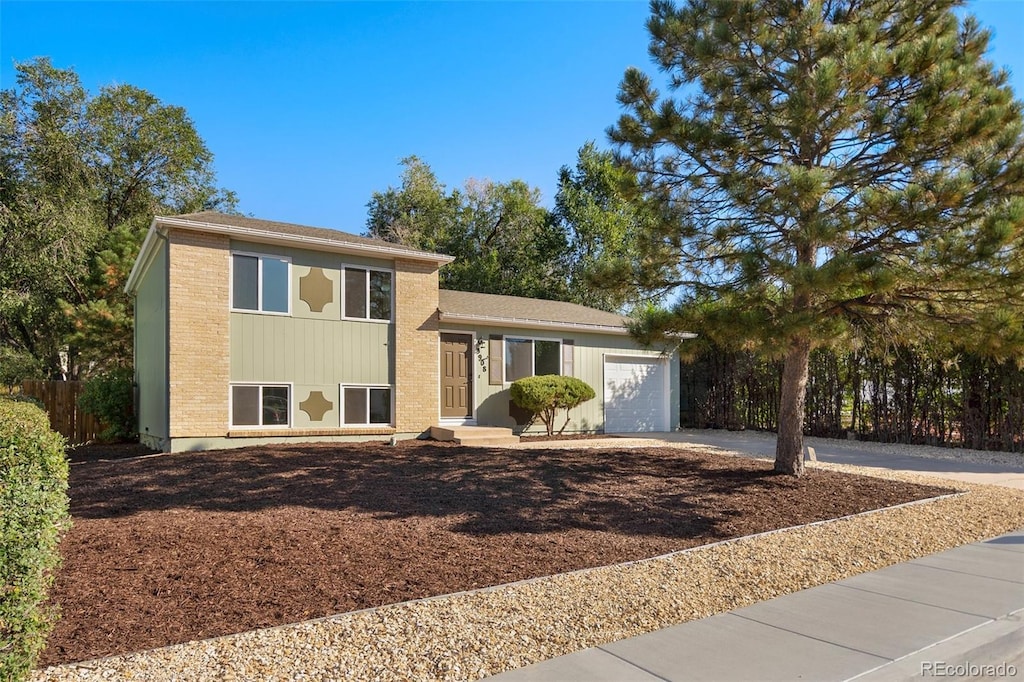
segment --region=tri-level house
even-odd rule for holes
[[[280,442],[376,439],[421,437],[437,425],[482,425],[521,428],[528,419],[509,401],[509,383],[524,376],[562,373],[579,377],[595,388],[597,398],[573,410],[567,432],[627,432],[672,430],[678,426],[678,365],[675,348],[643,348],[630,338],[620,316],[574,304],[506,296],[439,290],[437,273],[453,258],[332,230],[209,212],[155,218],[125,287],[135,299],[135,357],[139,429],[143,443],[166,452]]]

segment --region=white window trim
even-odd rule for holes
[[[505,387],[510,386],[513,382],[508,380],[507,362],[510,356],[508,346],[509,340],[538,342],[543,341],[557,342],[559,347],[558,353],[559,363],[559,376],[561,376],[562,368],[562,353],[563,339],[559,338],[515,335],[516,336],[507,335],[502,338],[503,346],[503,363],[502,367],[503,375],[503,383]],[[534,351],[531,355],[531,372],[529,376],[537,376],[535,372],[536,354],[535,346]]]
[[[339,385],[339,425],[341,428],[352,427],[380,427],[393,426],[395,419],[395,390],[393,385],[386,384],[364,383],[343,383]],[[368,422],[358,423],[351,423],[345,422],[345,388],[388,389],[390,392],[390,409],[391,421],[387,423]],[[369,390],[366,391],[366,409],[367,419],[369,419],[370,410],[369,407]]]
[[[350,264],[342,265],[341,272],[341,319],[348,321],[370,322],[380,324],[389,324],[393,322],[395,311],[395,270],[381,267]],[[391,280],[390,303],[390,314],[388,319],[370,318],[370,290],[369,275],[370,271],[382,272],[390,274]],[[360,270],[366,272],[365,283],[365,303],[367,317],[351,317],[346,315],[346,293],[347,277],[345,273],[349,270]],[[357,384],[348,384],[354,388]]]
[[[243,313],[279,316],[292,316],[292,257],[272,254],[234,250],[230,253],[229,268],[229,285],[230,311]],[[267,258],[287,262],[287,312],[263,310],[263,262]],[[234,287],[233,272],[234,258],[236,256],[253,257],[257,259],[257,309],[237,308],[234,304]]]
[[[228,420],[229,428],[233,430],[284,430],[292,428],[294,407],[294,387],[293,382],[272,382],[240,381],[236,382],[229,382],[228,391]],[[262,389],[266,387],[286,387],[288,391],[288,422],[284,425],[234,425],[233,420],[233,389],[237,386],[255,386],[260,388],[259,399],[260,418],[262,422],[262,410],[263,396]]]
[[[471,336],[470,357],[470,382],[472,395],[470,416],[463,418],[447,418],[441,417],[441,405],[439,400],[437,417],[439,422],[455,425],[477,425],[476,408],[478,394],[476,365],[477,359],[477,331],[470,331],[454,329],[439,329],[436,356],[440,361],[441,334],[447,334]],[[440,389],[440,366],[439,367],[439,380],[438,392]]]

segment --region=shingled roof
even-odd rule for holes
[[[317,238],[346,243],[371,245],[386,244],[384,241],[359,236],[333,229],[318,227],[313,227],[290,223],[260,219],[239,215],[224,214],[216,211],[204,211],[157,218],[158,221],[184,221],[234,227],[270,233]]]
[[[264,237],[290,237],[300,240],[314,240],[322,244],[329,243],[359,247],[369,250],[386,251],[395,255],[423,258],[440,262],[451,262],[452,257],[416,249],[382,240],[359,236],[334,229],[259,219],[244,216],[225,214],[214,211],[204,211],[194,213],[163,217],[159,216],[154,220],[157,224],[198,229],[207,226],[232,228],[241,234],[255,238]]]
[[[158,240],[156,235],[170,229],[178,229],[219,234],[245,241],[290,246],[388,259],[397,258],[435,263],[439,266],[452,261],[453,257],[412,248],[380,240],[355,235],[337,230],[220,213],[215,211],[204,211],[172,216],[158,216],[154,218],[126,283],[125,292],[132,293],[156,252]]]
[[[439,309],[441,321],[472,322],[502,326],[545,328],[573,328],[608,333],[627,333],[624,325],[630,319],[620,315],[572,303],[502,295],[446,290],[440,290],[439,295]]]

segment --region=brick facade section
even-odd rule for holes
[[[169,336],[168,340],[169,366],[169,437],[202,437],[225,436],[228,430],[228,388],[230,365],[229,304],[230,243],[228,237],[198,232],[171,229],[168,237],[169,259]]]
[[[439,341],[438,302],[438,264],[396,259],[395,264],[395,346],[393,359],[395,371],[395,429],[403,433],[425,433],[439,418],[439,389],[438,345]]]

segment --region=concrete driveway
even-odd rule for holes
[[[1024,454],[1000,453],[988,453],[968,450],[942,449],[932,447],[838,440],[808,437],[804,444],[815,449],[818,460],[826,462],[913,472],[968,482],[998,485],[1024,490]],[[647,439],[675,445],[683,443],[713,447],[755,457],[775,457],[775,434],[749,431],[699,430],[683,430],[676,432],[645,434]],[[634,441],[639,434],[616,434]]]

